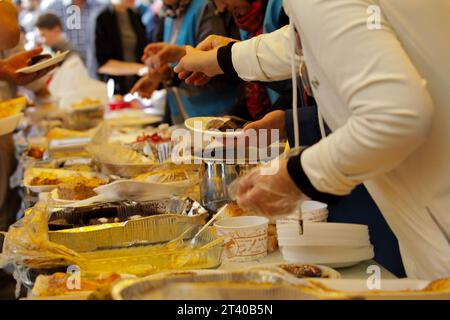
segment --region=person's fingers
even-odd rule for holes
[[[195,84],[197,80],[198,81],[202,80],[206,75],[202,74],[204,73],[197,72],[193,72],[190,76],[185,79],[186,84]]]
[[[33,49],[26,51],[22,53],[24,57],[29,59],[42,53],[43,49],[43,48],[38,47]]]
[[[166,45],[165,43],[161,42],[155,42],[157,43],[152,43],[146,46],[146,47],[144,50],[144,55],[148,55],[157,53],[159,51],[165,47]]]
[[[175,69],[173,69],[175,73],[187,72],[188,71],[184,69],[184,63],[185,59],[184,58],[180,60],[178,64],[173,68]]]
[[[213,49],[213,47],[214,35],[211,35],[197,45],[196,48],[203,51],[207,51]]]
[[[191,74],[190,72],[182,71],[178,73],[178,77],[180,80],[184,80],[190,76]]]
[[[153,43],[148,45],[144,50],[144,52],[141,58],[142,62],[147,63],[147,59],[148,60],[153,56],[162,50],[166,47],[166,44],[161,42],[157,42],[159,43]]]
[[[211,79],[211,78],[203,74],[201,74],[201,75],[194,83],[195,86],[203,86],[207,84]]]
[[[134,85],[130,91],[130,93],[134,93],[138,92],[142,84],[142,79],[141,79],[137,81]]]
[[[253,129],[259,129],[263,127],[263,119],[262,119],[260,120],[259,120],[251,122],[244,126],[243,130],[245,131],[243,132]]]

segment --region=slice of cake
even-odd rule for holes
[[[106,183],[102,180],[97,178],[83,178],[79,177],[70,181],[58,184],[57,189],[58,193],[58,197],[63,200],[83,200],[92,197],[96,195],[94,189]]]

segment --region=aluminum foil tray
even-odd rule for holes
[[[84,252],[116,248],[122,248],[163,243],[174,239],[179,236],[186,230],[194,226],[202,226],[208,214],[193,216],[184,216],[172,214],[162,214],[124,222],[62,230],[60,231],[49,231],[49,237],[50,241],[58,243],[78,252]],[[186,237],[192,236],[196,229],[194,227],[191,232],[187,233]]]
[[[267,269],[256,269],[245,271],[235,271],[231,272],[223,271],[189,271],[185,272],[160,274],[142,279],[138,280],[125,280],[118,283],[112,288],[112,298],[120,300],[174,299],[189,299],[191,300],[202,299],[286,299],[307,298],[308,296],[299,289],[302,287],[300,280],[275,268],[271,270]]]
[[[118,222],[128,221],[130,217],[137,216],[146,217],[164,214],[171,214],[183,216],[195,216],[204,215],[207,213],[206,209],[202,208],[200,204],[189,198],[174,197],[165,199],[142,202],[128,201],[101,203],[82,207],[66,208],[53,212],[49,220],[49,229],[53,231],[57,230],[87,226],[92,219],[105,218],[113,219],[117,218]]]
[[[191,246],[188,241],[172,241],[163,245],[137,247],[89,252],[80,254],[84,259],[79,262],[79,266],[84,275],[88,276],[114,272],[124,274],[130,274],[141,276],[174,270],[199,269],[208,269],[220,267],[223,248],[223,238],[218,238],[212,233],[208,231],[199,236],[198,241],[195,247]]]

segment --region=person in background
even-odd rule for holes
[[[25,31],[26,33],[30,33],[34,31],[34,26],[39,15],[40,11],[40,0],[21,0],[20,5],[19,21],[20,25]]]
[[[44,13],[38,17],[35,26],[38,32],[41,44],[47,48],[54,54],[60,52],[70,51],[70,54],[78,54],[69,41],[64,32],[61,21],[58,16],[52,13]]]
[[[20,8],[19,17],[19,23],[24,34],[23,48],[27,49],[31,49],[35,47],[38,41],[34,26],[38,16],[40,13],[40,0],[22,0],[16,5]]]
[[[115,87],[115,93],[124,95],[129,92],[138,78],[137,76],[145,66],[140,61],[141,56],[147,43],[147,39],[145,33],[145,29],[138,14],[135,9],[135,0],[112,0],[110,5],[101,10],[95,18],[94,29],[93,50],[92,54],[96,65],[98,69],[99,79],[106,81],[110,79],[114,79]]]
[[[234,20],[234,18],[232,14],[228,9],[227,11],[227,5],[225,1],[226,0],[210,0],[215,4],[216,8],[215,14],[221,17],[222,20],[225,28],[225,32],[226,36],[235,39],[240,39],[240,33],[239,29]]]
[[[215,115],[220,115],[228,113],[236,96],[236,85],[228,83],[224,78],[215,79],[206,86],[197,88],[180,83],[179,79],[173,74],[170,64],[175,63],[185,54],[185,45],[196,45],[212,34],[226,35],[226,31],[222,18],[216,14],[217,9],[214,3],[207,0],[164,0],[165,15],[164,36],[164,43],[151,44],[146,48],[143,59],[148,64],[151,71],[149,75],[141,79],[134,87],[132,91],[137,92],[144,96],[148,96],[163,83],[168,90],[167,100],[169,108],[165,120],[174,123],[179,123],[189,117]]]
[[[328,221],[332,222],[355,223],[368,225],[372,244],[374,244],[375,260],[397,276],[404,277],[405,273],[401,258],[397,240],[377,206],[362,183],[354,189],[350,195],[344,197],[333,203],[329,203],[329,216]],[[294,146],[293,122],[292,111],[292,84],[290,80],[265,83],[246,83],[250,88],[259,87],[266,87],[271,105],[260,115],[265,115],[264,118],[249,125],[247,129],[280,129],[288,140],[290,145]],[[262,8],[265,2],[265,10],[263,22],[263,33],[270,33],[290,23],[282,7],[282,0],[253,1],[245,0],[221,0],[227,5],[226,9],[234,13],[235,20],[241,29],[241,39],[246,40],[254,36],[252,25],[246,22],[250,19],[255,19],[257,8]],[[311,146],[320,141],[321,136],[317,114],[317,107],[314,99],[301,92],[298,97],[299,105],[303,108],[298,108],[301,146],[305,147]],[[239,103],[234,110],[244,109]],[[282,109],[267,114],[268,110]],[[250,93],[250,97],[255,96]]]
[[[289,24],[289,20],[282,7],[282,0],[219,0],[222,4],[222,8],[231,14],[239,30],[239,38],[234,39],[246,40],[264,33],[269,33],[286,25]],[[292,93],[291,81],[282,81],[269,84],[258,82],[243,82],[241,93],[231,113],[245,119],[252,120],[256,120],[261,119],[264,115],[273,110],[280,109],[284,110],[291,105]],[[276,91],[271,89],[272,85]]]
[[[62,21],[64,30],[70,42],[79,53],[84,62],[86,63],[89,50],[91,25],[94,15],[105,5],[97,0],[52,0],[46,3],[44,1],[41,5],[41,12],[51,12],[57,15],[60,19]]]
[[[161,42],[163,39],[162,28],[163,30],[163,22],[164,18],[162,14],[162,8],[163,4],[162,0],[159,0],[149,4],[147,8],[142,14],[142,22],[145,26],[146,34],[149,43],[157,42]]]

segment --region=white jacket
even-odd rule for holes
[[[284,0],[284,7],[302,38],[303,53],[312,86],[320,111],[333,133],[305,151],[301,159],[304,170],[314,186],[320,191],[340,195],[348,194],[357,185],[363,182],[378,205],[399,241],[403,261],[408,276],[413,278],[432,279],[450,276],[450,44],[448,37],[450,30],[450,0],[301,0]],[[247,80],[274,81],[289,78],[291,74],[291,44],[294,40],[287,28],[233,45],[233,64],[240,77]],[[381,29],[372,29],[367,26],[377,9],[381,9]]]

